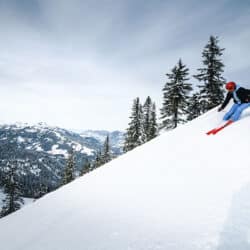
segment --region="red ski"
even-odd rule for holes
[[[211,130],[205,133],[208,135],[213,134],[217,129],[218,128],[215,128]]]
[[[215,135],[216,134],[223,129],[229,125],[233,123],[233,122],[234,121],[230,120],[228,121],[223,125],[217,128],[215,128],[211,130],[206,133],[208,135],[212,134]]]

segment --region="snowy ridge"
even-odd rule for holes
[[[17,133],[17,140],[19,144],[25,143],[28,150],[33,149],[40,152],[43,151],[55,155],[62,155],[65,157],[68,157],[67,150],[57,148],[66,143],[67,144],[75,149],[75,151],[85,153],[90,155],[94,155],[94,150],[90,148],[85,147],[82,145],[84,142],[78,134],[74,133],[58,127],[49,126],[45,123],[40,123],[32,125],[26,123],[22,123],[18,122],[18,123],[6,125],[0,125],[1,133],[3,135],[5,130],[6,132],[12,131]],[[46,150],[46,145],[41,145],[41,139],[45,137],[46,142],[50,144],[50,150]],[[2,140],[7,139],[7,137],[3,138],[0,138]],[[53,141],[56,143],[53,145]]]
[[[219,113],[213,110],[187,124],[165,133],[150,142],[123,155],[102,167],[42,198],[34,203],[15,213],[0,220],[0,235],[1,247],[6,250],[77,250],[81,249],[92,250],[245,250],[250,249],[250,173],[249,153],[250,143],[249,137],[250,119],[250,108],[244,112],[242,119],[226,128],[215,136],[207,136],[205,132],[219,124],[223,113]]]
[[[98,140],[103,143],[104,143],[105,139],[106,139],[107,135],[109,135],[110,141],[111,146],[115,152],[120,153],[118,154],[122,153],[122,150],[124,142],[124,132],[118,131],[112,131],[112,132],[104,130],[87,130],[83,131],[78,131],[78,132],[83,138],[90,137],[96,138]]]

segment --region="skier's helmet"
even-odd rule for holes
[[[236,83],[234,82],[228,82],[226,85],[226,89],[230,91],[233,91],[236,87]]]

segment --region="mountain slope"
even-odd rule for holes
[[[42,123],[34,125],[24,124],[20,124],[16,124],[0,125],[0,183],[1,181],[1,176],[6,175],[5,170],[7,164],[15,159],[18,165],[18,173],[19,181],[22,185],[22,192],[24,196],[31,197],[36,197],[36,193],[39,192],[41,184],[46,186],[49,190],[53,190],[61,184],[61,178],[65,165],[65,161],[71,148],[74,148],[76,163],[76,175],[81,171],[86,160],[93,161],[96,156],[96,152],[100,151],[103,147],[103,141],[99,139],[99,134],[107,136],[108,131],[96,131],[92,134],[88,133],[79,134],[68,130],[57,127],[52,127]],[[118,144],[122,142],[123,134],[122,132],[114,131],[109,134],[113,136],[110,139],[112,153],[116,156],[121,154],[121,145]]]
[[[124,132],[118,131],[114,131],[110,132],[105,130],[87,130],[83,131],[78,131],[79,134],[84,138],[88,137],[92,137],[100,141],[102,144],[103,145],[107,135],[109,135],[110,145],[112,150],[114,154],[119,155],[123,153],[123,150],[122,150],[124,142]]]
[[[152,141],[116,159],[104,166],[48,195],[19,211],[0,220],[0,236],[1,248],[8,250],[76,250],[80,249],[93,250],[221,250],[243,250],[250,249],[250,173],[249,154],[250,142],[249,138],[250,116],[250,110],[246,110],[241,120],[231,125],[215,136],[208,136],[204,133],[219,123],[223,114],[213,110],[193,121],[170,132],[165,133]]]

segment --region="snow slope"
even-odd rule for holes
[[[250,108],[244,112],[242,119],[226,128],[215,136],[207,136],[205,132],[220,123],[223,112],[219,113],[213,110],[195,120],[172,131],[167,132],[150,142],[114,160],[103,167],[65,186],[11,215],[0,220],[0,239],[1,249],[8,250],[159,250],[245,250],[250,249],[250,162],[249,157],[250,141],[249,137],[250,119]]]

